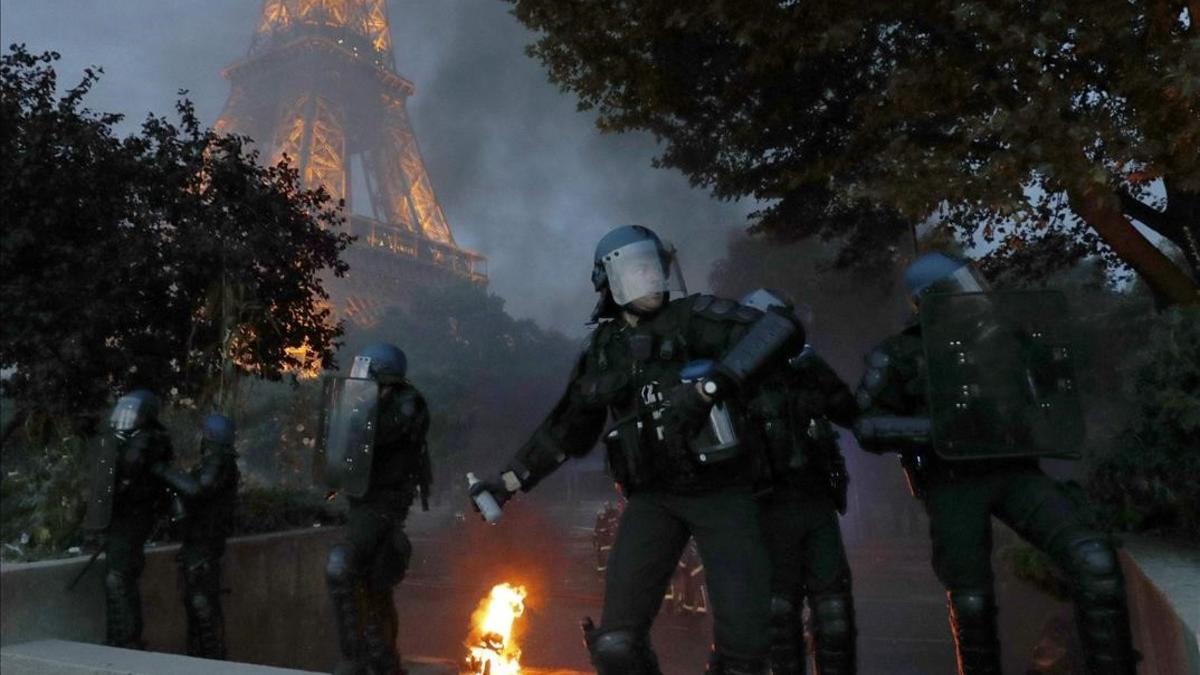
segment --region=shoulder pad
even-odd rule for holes
[[[735,301],[710,295],[696,295],[691,308],[694,314],[717,320],[732,320],[744,323],[749,323],[757,320],[762,314],[755,309],[741,305]]]
[[[397,393],[397,409],[400,414],[405,417],[413,417],[419,414],[424,407],[424,402],[423,398],[415,388],[409,387]]]
[[[590,332],[581,340],[580,347],[580,352],[584,354],[588,353],[592,348],[596,341],[596,335],[601,330],[599,326]]]
[[[882,369],[887,367],[891,361],[891,357],[888,352],[882,345],[872,350],[866,357],[866,362],[869,368],[876,369]]]

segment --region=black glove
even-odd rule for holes
[[[479,481],[470,487],[469,494],[472,498],[472,508],[478,512],[479,508],[473,498],[485,491],[491,494],[499,506],[502,508],[506,502],[510,500],[514,493],[508,489],[503,479],[498,475],[488,479]]]
[[[664,398],[665,417],[669,432],[680,435],[684,439],[690,438],[705,424],[714,402],[703,395],[698,389],[695,382],[683,382],[671,389]]]

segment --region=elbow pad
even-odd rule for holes
[[[754,375],[788,343],[803,342],[804,330],[795,320],[773,311],[767,311],[752,324],[749,330],[725,355],[720,362],[719,370],[739,385]]]

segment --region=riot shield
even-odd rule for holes
[[[324,381],[322,416],[314,463],[314,477],[317,483],[355,497],[365,496],[369,486],[379,405],[379,386],[374,380],[339,376],[326,376]]]
[[[92,453],[87,501],[87,508],[83,524],[84,529],[94,531],[104,531],[110,524],[116,486],[117,441],[109,435],[101,439]]]
[[[920,315],[928,374],[927,382],[934,450],[946,460],[1050,456],[1075,457],[1084,434],[1083,418],[1073,370],[1066,299],[1057,291],[1020,291],[1012,292],[933,294],[923,297]]]

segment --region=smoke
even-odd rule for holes
[[[535,37],[507,13],[507,4],[493,0],[394,0],[389,5],[398,71],[417,86],[408,108],[436,192],[459,244],[488,256],[492,291],[506,299],[509,313],[579,337],[595,298],[589,280],[593,244],[611,227],[629,223],[647,224],[678,243],[691,290],[702,290],[713,261],[722,254],[728,234],[743,227],[751,205],[718,202],[690,186],[680,173],[650,167],[657,148],[652,138],[642,134],[602,135],[595,129],[593,114],[577,112],[575,98],[549,83],[541,66],[522,52]],[[32,51],[55,50],[64,55],[58,69],[62,83],[73,84],[84,67],[102,65],[106,74],[87,101],[94,110],[127,113],[126,128],[131,130],[148,112],[169,113],[178,89],[187,89],[203,121],[214,122],[230,91],[219,71],[246,55],[261,3],[248,0],[127,0],[105,3],[82,0],[6,0],[0,8],[0,42],[26,42]]]

